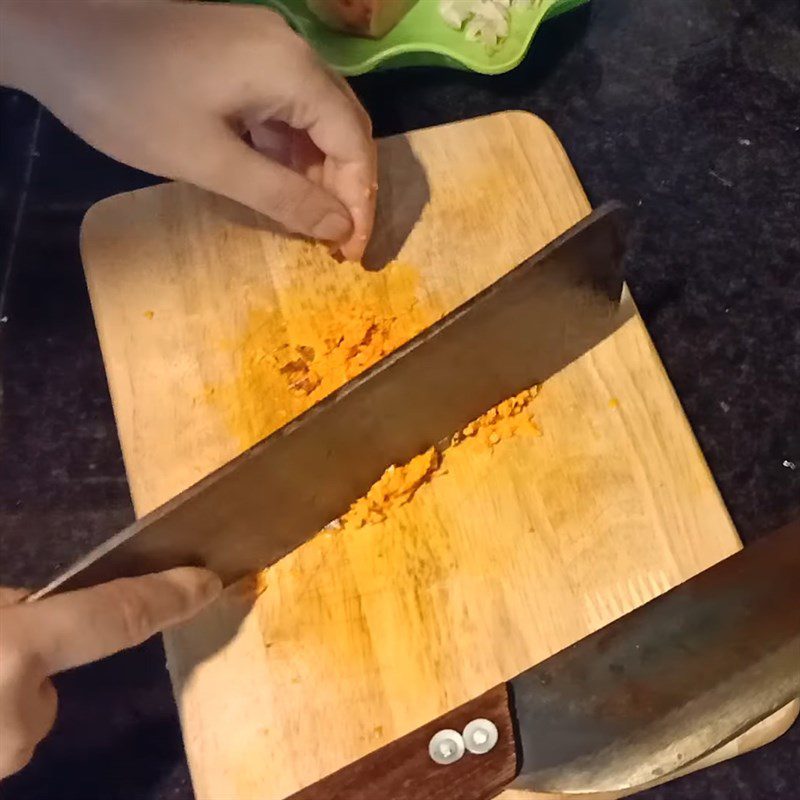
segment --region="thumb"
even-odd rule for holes
[[[351,236],[353,225],[349,212],[337,197],[301,174],[253,149],[230,130],[226,128],[216,134],[206,146],[213,155],[198,175],[186,174],[184,178],[204,188],[235,200],[273,219],[290,231],[323,241],[341,243]]]
[[[16,624],[21,626],[32,649],[41,658],[45,673],[52,674],[103,658],[117,652],[137,645],[159,632],[192,617],[220,594],[222,581],[209,570],[187,567],[139,577],[120,579],[90,588],[62,594],[13,608]]]

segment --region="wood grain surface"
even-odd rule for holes
[[[353,531],[326,531],[271,569],[255,604],[240,590],[164,640],[198,800],[279,800],[484,692],[734,551],[741,545],[641,319],[635,314],[618,332],[545,384],[532,406],[542,435],[518,436],[490,448],[459,447],[447,452],[445,468],[384,522]],[[530,114],[507,113],[382,140],[379,218],[366,269],[333,260],[324,247],[275,234],[248,211],[184,185],[167,185],[110,198],[89,211],[81,237],[85,267],[136,512],[146,513],[281,425],[348,378],[343,370],[330,369],[308,396],[293,389],[273,356],[282,348],[311,347],[358,320],[382,320],[389,350],[468,298],[587,214],[590,207],[572,167],[551,129]],[[797,712],[788,708],[724,751],[720,758],[763,743],[784,730]]]

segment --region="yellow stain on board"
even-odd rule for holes
[[[274,305],[250,308],[240,332],[233,339],[217,344],[234,362],[233,378],[206,382],[204,396],[206,401],[219,410],[229,431],[244,450],[291,420],[405,343],[442,316],[428,298],[419,296],[419,271],[403,262],[393,262],[379,272],[369,272],[353,262],[332,265],[335,280],[329,292],[295,284],[278,293]]]

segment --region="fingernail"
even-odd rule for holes
[[[334,212],[328,214],[313,228],[312,233],[314,238],[326,241],[338,242],[347,238],[352,230],[352,225],[351,221],[340,214]]]

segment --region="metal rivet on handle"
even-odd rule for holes
[[[455,730],[449,729],[445,729],[438,732],[431,738],[428,749],[431,759],[438,764],[445,765],[453,763],[457,761],[464,755],[465,749],[465,743],[461,734]]]
[[[483,754],[487,753],[493,749],[497,743],[499,737],[498,730],[495,724],[489,720],[485,719],[477,719],[468,723],[463,732],[463,738],[466,749],[471,753],[476,754]]]

